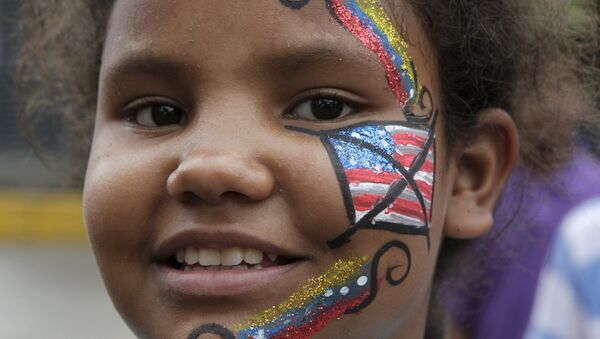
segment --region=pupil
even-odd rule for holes
[[[338,117],[342,114],[344,105],[341,101],[330,99],[326,99],[322,98],[320,99],[316,99],[311,102],[311,108],[312,112],[317,119],[324,120],[329,120],[334,119]]]
[[[182,119],[182,115],[180,111],[172,106],[161,105],[152,107],[152,119],[155,124],[159,126],[163,126],[175,124],[179,124]]]

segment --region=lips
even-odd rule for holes
[[[303,279],[299,269],[307,258],[268,241],[260,239],[254,236],[240,233],[206,233],[193,231],[176,234],[160,244],[155,252],[156,256],[154,265],[159,284],[168,291],[188,297],[214,297],[238,295],[267,288],[278,280]]]

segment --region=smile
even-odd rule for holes
[[[168,293],[188,297],[223,297],[248,295],[268,288],[278,281],[286,281],[283,285],[306,279],[305,264],[308,258],[281,247],[272,242],[249,235],[238,233],[210,233],[193,231],[179,233],[161,242],[156,251],[156,259],[153,266],[155,276],[162,290]]]
[[[247,248],[233,247],[221,250],[206,248],[187,247],[187,248],[178,250],[174,258],[176,264],[173,266],[182,271],[192,271],[205,270],[212,271],[262,269],[270,267],[289,264],[293,259],[270,253],[266,253],[258,249],[252,248]]]

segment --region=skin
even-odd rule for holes
[[[389,89],[381,64],[375,55],[332,19],[322,1],[313,1],[300,10],[292,10],[273,0],[247,2],[215,0],[196,1],[132,0],[116,2],[110,21],[102,61],[95,132],[84,191],[84,212],[89,234],[101,273],[115,306],[137,336],[151,338],[184,338],[199,325],[215,322],[231,329],[240,321],[284,300],[303,282],[326,271],[338,259],[372,254],[385,242],[399,238],[411,248],[412,268],[406,280],[398,288],[383,284],[375,301],[358,315],[345,316],[329,324],[319,335],[325,338],[415,338],[423,336],[432,275],[443,234],[463,238],[481,235],[491,226],[491,210],[516,159],[517,139],[514,125],[505,112],[492,109],[482,112],[481,129],[495,130],[484,134],[474,143],[448,155],[444,147],[443,115],[437,120],[437,167],[430,249],[423,238],[362,230],[350,244],[332,250],[325,243],[349,227],[339,186],[324,147],[319,139],[284,128],[292,125],[315,130],[337,128],[368,120],[404,120],[399,106]],[[193,229],[209,234],[247,233],[279,246],[303,259],[300,266],[272,282],[272,287],[238,295],[199,296],[185,299],[164,289],[156,275],[155,250],[170,234]],[[431,91],[433,102],[442,108],[435,54],[418,23],[407,6],[398,6],[406,38],[412,44],[409,50],[424,86]],[[122,113],[150,98],[152,103],[179,107],[187,116],[184,122],[163,127],[144,127]],[[353,107],[354,113],[334,121],[313,121],[298,113],[299,104],[318,96],[321,89]],[[382,268],[405,260],[399,251],[382,259]]]

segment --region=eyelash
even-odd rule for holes
[[[290,109],[283,114],[284,118],[298,120],[303,120],[319,122],[337,121],[345,117],[354,115],[364,110],[364,104],[360,104],[353,100],[336,92],[321,89],[311,94],[309,94],[300,99],[294,101]],[[188,113],[178,105],[169,100],[162,98],[145,98],[137,101],[127,107],[122,114],[123,119],[129,123],[134,125],[139,128],[153,129],[170,127],[176,124],[150,126],[140,123],[138,114],[144,110],[162,106],[171,107],[179,111],[184,115],[182,119],[186,122],[190,119]],[[311,104],[310,110],[314,108],[312,105],[316,100],[328,100],[341,103],[342,107],[342,112],[339,117],[334,117],[330,119],[320,119],[315,116],[315,119],[306,118],[301,117],[293,111],[300,109],[304,104]],[[349,108],[349,112],[343,113],[345,108]],[[181,125],[181,122],[176,125]]]
[[[155,107],[165,106],[166,107],[171,107],[176,109],[183,113],[183,118],[185,121],[189,120],[189,115],[186,110],[182,109],[179,105],[169,100],[162,98],[145,98],[137,101],[127,107],[121,114],[122,118],[129,123],[134,125],[139,128],[154,129],[159,128],[163,128],[168,127],[173,125],[159,126],[146,126],[140,123],[137,116],[139,113],[145,109],[151,109]]]
[[[287,110],[284,114],[285,118],[300,120],[309,120],[305,119],[299,118],[293,114],[293,110],[296,109],[305,103],[314,102],[315,100],[324,99],[328,100],[337,101],[350,108],[350,112],[344,116],[351,116],[359,113],[365,110],[365,104],[361,104],[356,101],[358,100],[353,100],[337,92],[332,91],[328,90],[321,89],[317,91],[304,96],[301,99],[295,100],[290,109]],[[332,121],[336,121],[345,117],[341,117],[339,118],[329,119]],[[317,121],[326,122],[330,120],[319,120],[315,119],[312,121]]]

